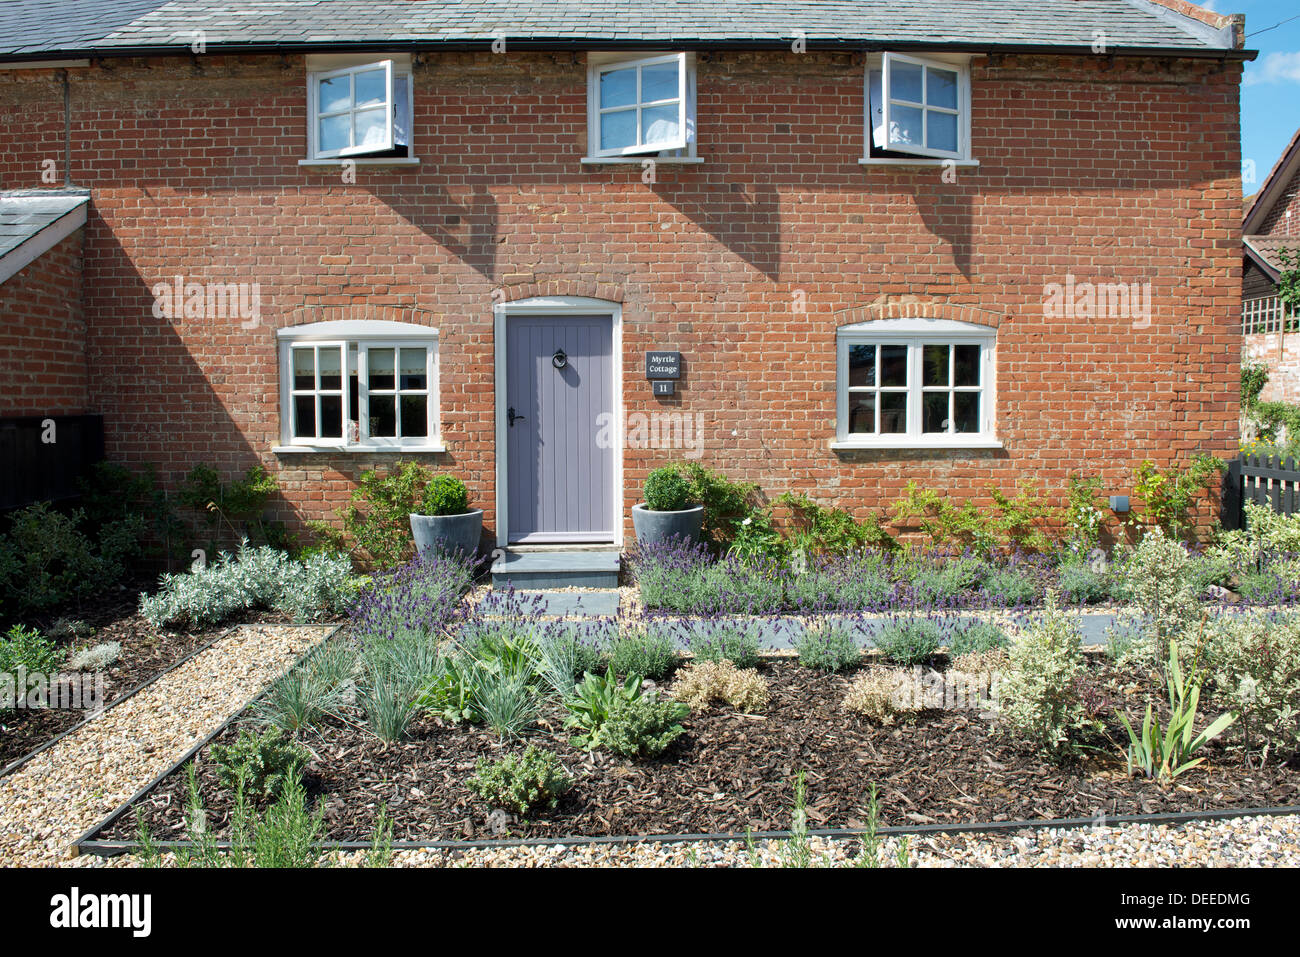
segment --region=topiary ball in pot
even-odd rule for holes
[[[441,474],[433,477],[425,487],[418,513],[410,514],[410,523],[417,550],[422,556],[435,551],[459,553],[471,558],[477,551],[482,532],[482,509],[469,509],[468,493],[464,482],[450,475]]]
[[[670,467],[663,467],[650,472],[645,483],[645,493],[646,505],[649,510],[659,512],[671,512],[684,510],[692,506],[690,482],[677,469]]]
[[[647,544],[682,538],[692,542],[698,539],[703,521],[704,507],[694,502],[691,483],[677,467],[667,466],[652,471],[647,477],[644,488],[646,501],[633,507],[633,523],[638,543]]]

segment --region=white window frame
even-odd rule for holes
[[[275,452],[310,452],[326,450],[349,452],[399,451],[404,452],[445,452],[440,429],[440,369],[438,329],[413,324],[385,321],[348,321],[344,320],[278,329],[280,383],[281,445],[275,448]],[[427,415],[426,436],[369,436],[369,381],[368,350],[377,348],[422,348],[426,349]],[[318,356],[320,347],[340,347],[342,351],[342,376],[343,437],[336,439],[294,435],[293,398],[308,392],[293,388],[292,356],[295,349],[315,348]],[[352,431],[351,378],[355,373],[358,387],[357,432]],[[400,396],[400,355],[394,354],[395,394]],[[319,399],[317,405],[317,432],[320,424]],[[319,384],[319,362],[317,358],[316,375]]]
[[[404,61],[396,57],[379,59],[348,57],[309,58],[307,78],[307,107],[308,161],[341,161],[349,159],[394,162],[414,162],[413,130],[413,82],[409,59]],[[318,84],[321,80],[370,71],[381,67],[386,70],[387,103],[386,145],[356,145],[340,150],[321,150],[319,140],[320,105]],[[405,121],[407,144],[395,143],[397,128],[394,119],[399,98],[397,94],[399,85],[405,86]],[[407,157],[384,157],[375,155],[391,151],[398,145],[406,147]],[[320,69],[309,69],[314,65],[319,65]],[[356,113],[355,106],[347,112]]]
[[[695,157],[696,93],[695,57],[690,53],[681,52],[666,54],[625,54],[593,53],[588,55],[588,142],[587,159],[612,161],[624,157],[674,159],[691,159]],[[659,105],[671,101],[652,101],[644,104],[640,98],[640,70],[645,67],[673,61],[679,65],[678,109],[679,137],[662,144],[637,144],[605,150],[600,149],[601,119],[604,113],[624,111],[632,107],[626,106],[603,109],[600,104],[600,78],[603,73],[626,69],[637,68],[637,137],[641,136],[641,112],[645,107]]]
[[[868,57],[864,75],[864,163],[908,163],[912,161],[904,157],[881,157],[872,155],[872,148],[932,160],[974,163],[971,157],[971,91],[969,58],[945,59],[885,52]],[[926,114],[929,110],[957,115],[958,148],[953,152],[908,144],[889,143],[891,94],[890,87],[890,65],[894,62],[903,62],[929,69],[957,72],[958,78],[957,110],[907,101],[897,101],[902,104],[922,109],[922,136],[928,137]],[[871,74],[877,71],[881,73],[881,124],[884,130],[885,142],[875,146],[875,126],[872,108]],[[923,72],[923,100],[929,73]]]
[[[903,319],[899,320],[879,320],[840,327],[837,331],[836,392],[837,406],[836,435],[831,447],[841,449],[1002,448],[996,432],[996,331],[989,327],[950,320]],[[904,345],[908,347],[907,412],[907,432],[893,434],[849,432],[849,348],[854,345]],[[922,431],[923,394],[927,391],[979,391],[981,395],[980,430],[976,433],[926,433]],[[980,385],[978,389],[943,386],[928,388],[923,386],[923,348],[927,345],[978,345],[980,349]],[[876,418],[879,427],[880,405],[877,401]],[[870,391],[882,390],[878,382]]]

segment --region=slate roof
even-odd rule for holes
[[[1152,0],[727,0],[656,0],[639,6],[610,0],[137,0],[0,0],[0,58],[33,58],[39,55],[144,52],[190,44],[201,29],[209,51],[223,46],[313,48],[372,43],[419,46],[490,43],[496,37],[531,45],[590,44],[787,44],[801,30],[810,45],[948,45],[987,48],[1090,48],[1101,31],[1109,49],[1221,54],[1233,47],[1232,28],[1219,29],[1173,11]]]
[[[38,195],[0,192],[0,257],[7,255],[57,221],[87,203],[89,198],[85,193],[69,193],[49,191],[42,191]]]

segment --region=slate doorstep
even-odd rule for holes
[[[517,589],[588,588],[618,588],[620,557],[618,551],[577,550],[567,551],[534,551],[522,552],[508,549],[492,564],[491,575],[494,589],[512,586]]]

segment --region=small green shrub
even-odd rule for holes
[[[830,621],[815,627],[806,627],[794,643],[800,665],[815,670],[830,673],[840,672],[860,664],[862,655],[854,628],[844,622]]]
[[[1048,593],[1045,611],[1013,640],[1008,650],[1009,663],[999,687],[997,725],[999,733],[1017,739],[1052,759],[1061,760],[1074,753],[1079,746],[1081,733],[1093,726],[1082,703],[1078,686],[1085,669],[1077,624],[1059,608],[1055,593]]]
[[[1196,560],[1182,543],[1166,534],[1160,526],[1148,530],[1119,570],[1129,587],[1130,603],[1120,614],[1112,631],[1140,631],[1147,639],[1133,643],[1133,653],[1152,663],[1164,660],[1164,650],[1171,639],[1176,639],[1195,625],[1203,614],[1199,599],[1202,584],[1196,573]]]
[[[464,514],[469,511],[468,491],[464,483],[451,475],[439,474],[432,478],[424,490],[419,513],[428,516],[444,516]]]
[[[1248,757],[1259,751],[1263,762],[1271,752],[1286,760],[1300,748],[1300,615],[1293,613],[1248,611],[1216,616],[1208,622],[1204,645],[1207,677],[1219,706],[1230,708],[1239,715],[1242,741]]]
[[[755,483],[732,481],[720,472],[706,468],[697,461],[675,463],[675,467],[690,483],[690,501],[702,504],[704,508],[702,531],[704,540],[723,548],[731,542],[743,520],[752,517],[758,504],[758,489]]]
[[[634,676],[659,680],[669,675],[679,662],[678,650],[671,629],[650,621],[645,627],[622,632],[612,643],[609,652],[609,671],[620,676]]]
[[[468,788],[489,804],[525,816],[538,809],[555,809],[561,797],[572,787],[572,780],[564,770],[556,754],[529,744],[521,755],[510,754],[493,762],[480,757],[474,774],[468,780]]]
[[[612,670],[603,675],[587,673],[564,704],[568,714],[564,727],[580,732],[571,740],[575,747],[591,750],[599,746],[601,732],[613,711],[619,706],[641,697],[642,678],[633,675],[620,682]]]
[[[692,506],[692,490],[689,480],[676,467],[668,466],[651,471],[645,482],[645,496],[647,508],[652,511],[660,511],[667,512],[684,510]]]
[[[992,622],[977,620],[959,622],[946,642],[950,658],[954,659],[970,654],[979,654],[1004,648],[1008,645],[1009,639],[1004,629]]]
[[[776,501],[790,510],[792,530],[789,539],[789,549],[810,554],[839,554],[870,548],[894,551],[898,546],[894,538],[882,527],[879,516],[873,513],[860,522],[844,509],[822,506],[805,495],[785,493]]]
[[[900,618],[885,622],[872,636],[873,643],[885,661],[896,664],[908,666],[923,664],[934,656],[942,643],[940,628],[936,622],[919,618]]]
[[[430,482],[430,472],[424,465],[412,462],[398,462],[386,476],[370,469],[362,474],[348,504],[341,512],[345,539],[350,542],[352,551],[367,557],[372,564],[380,568],[394,567],[412,554],[413,545],[409,521],[410,513],[417,511],[423,491]]]
[[[235,742],[229,745],[213,745],[211,751],[219,782],[233,793],[242,785],[246,793],[271,798],[277,797],[288,781],[297,779],[311,755],[307,750],[275,727],[269,727],[259,733],[247,728],[241,729]]]
[[[58,671],[63,662],[65,652],[35,629],[14,624],[0,639],[0,673],[11,673],[22,667],[27,673],[49,675]]]
[[[121,643],[114,641],[96,643],[92,646],[80,649],[69,656],[66,664],[69,670],[81,672],[93,672],[102,671],[108,668],[119,660],[121,655]]]
[[[600,745],[623,757],[658,757],[685,731],[679,722],[689,714],[689,708],[680,702],[662,699],[652,694],[619,701],[614,707],[599,734]]]

